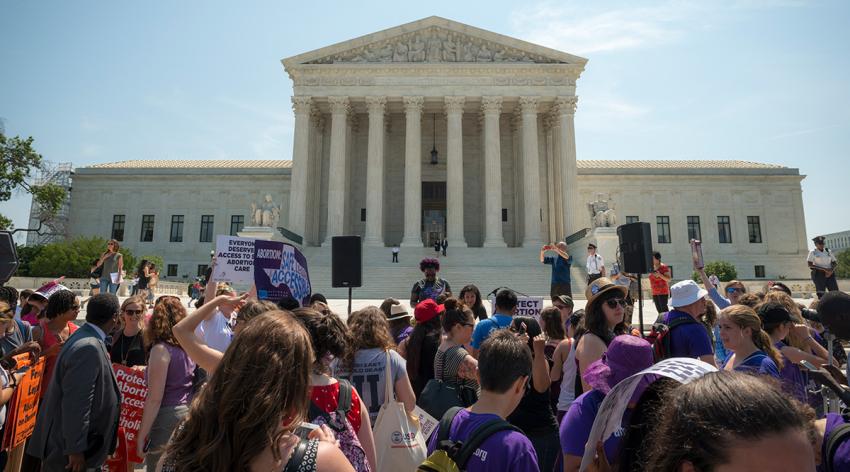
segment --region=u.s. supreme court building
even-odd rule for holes
[[[548,293],[548,269],[537,260],[540,244],[571,237],[575,278],[581,278],[586,244],[601,235],[592,219],[591,202],[613,208],[611,226],[640,220],[652,224],[653,243],[679,279],[690,275],[690,238],[702,239],[707,259],[734,262],[741,278],[805,277],[807,244],[798,169],[743,161],[636,161],[620,155],[604,161],[577,160],[575,122],[581,115],[576,86],[587,59],[433,16],[285,59],[282,64],[293,84],[294,144],[290,160],[167,161],[125,160],[76,169],[71,197],[70,234],[116,237],[138,255],[157,254],[164,258],[166,279],[193,276],[207,265],[216,234],[235,234],[251,224],[265,205],[277,225],[302,236],[316,290],[326,292],[330,237],[345,234],[361,235],[364,243],[364,289],[402,298],[418,275],[418,258],[433,254],[433,240],[447,238],[449,256],[443,259],[443,274],[457,288],[472,281],[488,292],[496,283],[535,293]],[[400,244],[402,264],[391,264],[389,247]]]

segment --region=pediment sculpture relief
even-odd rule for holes
[[[520,63],[556,63],[560,62],[553,59],[482,39],[438,28],[430,28],[423,30],[395,37],[308,62],[310,64],[358,63],[440,63],[445,62],[468,63],[482,63],[486,62],[505,63],[515,62]]]

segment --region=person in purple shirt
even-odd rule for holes
[[[693,319],[693,323],[687,323],[679,325],[668,333],[670,341],[670,357],[685,357],[698,359],[715,366],[715,360],[710,338],[705,328],[699,321],[699,317],[704,313],[707,291],[701,288],[692,280],[684,280],[670,287],[671,297],[668,303],[674,308],[664,317],[665,323],[669,326],[672,321],[678,318]]]
[[[723,364],[720,370],[734,370],[749,373],[771,376],[780,379],[779,368],[784,364],[779,351],[775,348],[766,332],[761,329],[762,324],[760,318],[752,308],[742,305],[733,305],[721,311],[718,318],[721,339],[726,349],[732,352]]]
[[[575,399],[560,424],[560,439],[565,472],[578,471],[593,424],[600,406],[605,397],[616,384],[632,375],[653,365],[653,353],[651,345],[644,339],[629,335],[621,335],[614,338],[602,358],[588,366],[583,375],[584,379],[593,388]],[[624,433],[622,427],[604,443],[605,454],[609,461],[618,457],[619,444]]]
[[[495,420],[505,420],[521,401],[527,387],[532,366],[531,353],[527,346],[525,336],[518,336],[506,330],[497,330],[482,343],[479,353],[478,364],[481,391],[478,401],[468,408],[458,411],[451,423],[448,440],[461,442],[469,439],[478,427]],[[465,464],[457,464],[461,469],[471,472],[539,472],[536,452],[530,441],[523,433],[512,428],[496,432],[484,440]],[[429,457],[439,446],[439,427],[432,433],[428,447]]]
[[[844,440],[838,442],[834,449],[834,453],[830,456],[827,446],[831,435],[836,434],[839,427],[848,424],[842,415],[835,413],[828,413],[825,418],[815,421],[816,438],[820,445],[820,461],[817,467],[817,472],[824,472],[831,471],[835,472],[842,471],[850,471],[850,436],[844,436]]]
[[[808,399],[806,386],[809,382],[797,363],[804,359],[816,365],[823,363],[823,359],[792,346],[786,345],[783,341],[795,327],[793,318],[784,306],[778,303],[770,302],[759,306],[757,311],[765,330],[770,337],[773,344],[780,353],[783,359],[783,364],[780,371],[780,377],[784,390],[802,402],[807,403]]]

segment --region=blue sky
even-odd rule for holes
[[[850,1],[746,0],[613,1],[497,2],[306,2],[295,8],[282,1],[182,1],[178,2],[4,1],[0,7],[0,109],[8,135],[34,136],[36,149],[49,160],[84,165],[130,159],[290,159],[292,145],[291,83],[278,60],[433,14],[589,58],[588,66],[578,83],[577,142],[579,159],[743,159],[795,167],[808,176],[803,182],[807,232],[811,235],[850,229],[850,206],[846,197],[850,154]],[[25,226],[30,202],[21,197],[0,204],[0,213],[13,216],[16,226]]]

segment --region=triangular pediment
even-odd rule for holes
[[[440,17],[433,16],[427,18],[349,40],[282,60],[287,69],[303,64],[410,63],[528,63],[585,65],[587,59],[474,27]]]

